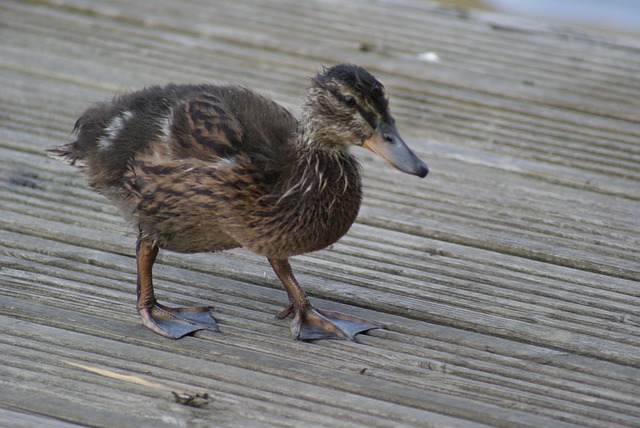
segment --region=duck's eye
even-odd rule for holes
[[[343,102],[348,106],[352,107],[355,106],[356,102],[354,97],[350,95],[344,95],[342,98]]]

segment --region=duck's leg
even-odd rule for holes
[[[158,247],[139,237],[136,245],[137,265],[137,309],[142,319],[143,325],[158,334],[171,338],[178,339],[190,333],[204,329],[219,331],[216,322],[211,316],[208,307],[180,308],[171,308],[158,303],[154,294],[152,278],[152,268],[158,253]]]
[[[355,335],[371,329],[382,328],[380,325],[374,324],[364,319],[343,313],[316,309],[311,304],[306,294],[299,285],[292,272],[291,267],[287,259],[268,259],[274,271],[283,284],[289,296],[290,305],[277,316],[280,320],[293,313],[294,317],[291,323],[291,330],[295,340],[331,339],[354,340]]]

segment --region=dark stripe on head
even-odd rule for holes
[[[384,87],[373,75],[363,68],[352,64],[340,64],[329,68],[323,68],[323,74],[318,74],[312,79],[314,84],[326,90],[336,97],[339,101],[350,107],[356,108],[363,117],[369,123],[375,128],[377,120],[377,113],[387,117],[388,111],[388,100],[385,96]],[[350,105],[344,98],[344,94],[340,93],[337,84],[346,86],[350,88],[369,104],[373,106],[376,111],[372,112],[364,109],[360,104]]]

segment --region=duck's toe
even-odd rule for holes
[[[142,319],[143,325],[156,333],[169,338],[178,339],[186,335],[203,329],[219,331],[217,323],[212,317],[208,307],[180,308],[172,308],[157,303],[149,308],[140,308],[139,312]]]
[[[382,326],[358,317],[338,312],[321,310],[310,307],[308,309],[297,311],[294,318],[291,323],[291,330],[295,340],[303,340],[336,339],[354,341],[356,334],[365,332],[372,329],[384,328]]]

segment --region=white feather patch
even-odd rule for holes
[[[125,110],[120,114],[114,117],[104,129],[105,135],[99,138],[98,143],[98,148],[101,150],[106,150],[111,147],[111,146],[122,130],[127,121],[128,121],[132,118],[134,114],[130,110]]]

